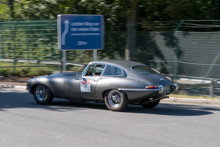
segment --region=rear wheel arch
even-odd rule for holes
[[[109,90],[105,90],[102,94],[102,98],[104,99],[106,94],[107,94],[112,90],[114,89],[107,89]]]
[[[116,89],[107,89],[109,90],[105,90],[102,94],[102,98],[104,99],[106,94],[110,92],[112,90],[118,90]],[[124,93],[127,98],[128,98],[128,96],[126,92],[121,90],[119,90],[119,91]]]

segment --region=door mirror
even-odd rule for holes
[[[75,77],[76,81],[77,79],[78,81],[81,76],[78,72]]]

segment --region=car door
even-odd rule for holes
[[[100,76],[105,66],[105,64],[93,63],[94,64],[90,64],[87,68],[86,71],[85,71],[79,76],[75,78],[74,82],[72,82],[72,89],[73,95],[77,95],[77,97],[82,98],[89,98],[87,99],[94,97],[96,92],[96,87],[98,82],[100,78]]]

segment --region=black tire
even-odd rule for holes
[[[157,106],[159,104],[160,100],[158,100],[144,104],[142,104],[142,107],[145,108],[153,108]]]
[[[108,109],[112,110],[113,111],[120,111],[124,110],[128,107],[129,101],[127,98],[126,94],[123,92],[121,92],[117,90],[113,90],[105,92],[105,103]]]
[[[34,87],[34,89],[33,93],[35,101],[39,104],[43,105],[47,105],[51,103],[53,99],[53,96],[49,88],[44,85],[38,85]]]

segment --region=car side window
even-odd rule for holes
[[[85,75],[86,76],[100,76],[103,70],[105,65],[101,64],[92,64],[89,68]]]
[[[121,70],[119,67],[118,67],[111,65],[107,65],[107,66],[103,74],[103,76],[122,76],[123,74],[122,68]]]

